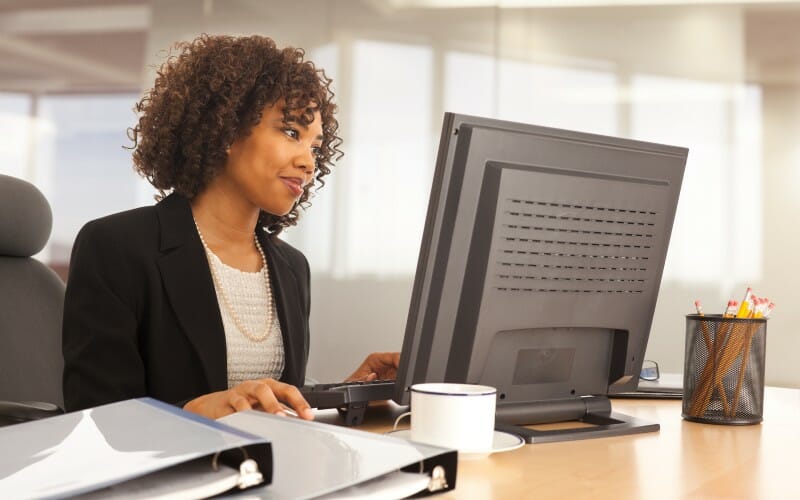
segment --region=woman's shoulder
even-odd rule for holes
[[[189,202],[186,198],[176,193],[171,193],[154,205],[135,208],[105,216],[88,222],[80,232],[97,232],[110,236],[121,236],[127,240],[156,237],[162,229],[168,232],[173,232],[188,224],[191,228],[191,210]]]
[[[303,252],[293,246],[279,237],[280,236],[272,236],[269,240],[276,250],[278,252],[295,268],[301,266],[307,269],[308,267],[308,262]]]
[[[158,221],[155,206],[147,206],[132,209],[104,216],[90,221],[84,225],[79,234],[91,233],[92,234],[101,234],[105,236],[125,235],[127,240],[135,235],[152,230],[157,230],[158,226]]]
[[[83,226],[76,236],[72,251],[73,258],[80,255],[91,258],[102,255],[106,258],[118,257],[129,261],[135,255],[149,255],[158,249],[159,233],[159,224],[155,206],[136,208],[98,218],[90,221]]]

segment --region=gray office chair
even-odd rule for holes
[[[48,202],[39,190],[30,183],[8,176],[0,175],[0,426],[63,413],[61,327],[65,285],[61,279],[48,267],[31,257],[42,249],[49,238],[52,226],[52,213]]]

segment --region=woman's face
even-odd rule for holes
[[[261,121],[255,126],[247,137],[235,141],[230,148],[226,165],[220,176],[225,183],[251,204],[273,215],[282,216],[290,212],[308,184],[312,181],[315,170],[317,153],[323,141],[321,116],[319,112],[315,112],[313,121],[306,128],[297,121],[286,123],[283,112],[284,104],[282,100],[264,110]]]

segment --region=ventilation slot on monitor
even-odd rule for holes
[[[619,294],[639,294],[644,292],[651,269],[658,261],[653,248],[658,213],[651,210],[580,204],[571,204],[533,200],[507,199],[502,205],[495,231],[495,274],[494,287],[500,291],[524,292]]]

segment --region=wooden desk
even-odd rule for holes
[[[494,454],[486,458],[460,461],[456,489],[451,493],[433,498],[509,498],[553,498],[566,499],[581,498],[636,499],[709,498],[773,499],[800,498],[800,389],[766,388],[764,422],[760,425],[732,426],[692,423],[681,419],[681,402],[676,400],[647,400],[613,399],[613,410],[660,423],[662,428],[656,433],[558,443],[527,445],[517,450]],[[392,418],[402,410],[393,403],[381,408],[372,408],[362,429],[377,432],[390,430]],[[332,417],[322,416],[321,421],[334,421]]]

